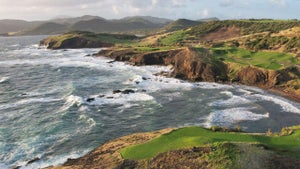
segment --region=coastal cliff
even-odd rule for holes
[[[228,27],[228,29],[222,29],[219,25],[216,29],[207,30],[202,27],[195,27],[192,29],[183,30],[168,34],[158,35],[155,37],[148,37],[140,41],[136,38],[128,36],[113,40],[99,37],[96,39],[102,39],[99,47],[118,46],[99,51],[98,56],[102,56],[110,58],[114,61],[122,61],[136,66],[151,65],[159,65],[172,66],[172,72],[168,76],[191,81],[199,81],[241,84],[279,91],[280,93],[296,99],[300,100],[300,74],[298,46],[299,38],[288,37],[285,44],[279,50],[273,50],[274,47],[270,44],[263,46],[252,47],[250,41],[257,38],[245,32],[241,38],[240,28],[234,27]],[[69,159],[63,166],[53,167],[48,167],[53,169],[94,168],[173,168],[175,166],[178,168],[219,168],[214,164],[229,165],[222,168],[296,168],[300,165],[299,158],[290,158],[279,155],[267,147],[254,145],[246,143],[240,144],[232,143],[228,144],[214,145],[204,145],[191,147],[164,152],[145,160],[129,159],[124,157],[122,151],[130,145],[141,144],[159,136],[164,133],[167,133],[172,130],[165,130],[146,134],[136,134],[113,140],[104,144],[88,154],[78,159]],[[72,41],[78,46],[82,47],[90,47],[87,42],[67,37],[62,41],[57,41],[49,39],[41,42],[41,44],[46,45],[51,49],[74,48]],[[216,158],[218,152],[216,147],[220,148],[225,155],[229,158],[224,161],[209,161]],[[240,161],[235,162],[235,167],[231,167],[232,159],[237,157],[231,154],[234,146],[234,154],[240,154]],[[228,37],[231,41],[227,41],[223,39],[224,31],[231,33]],[[266,36],[266,40],[275,41],[272,36]],[[254,33],[264,33],[263,25],[260,32]],[[248,23],[239,21],[247,27]],[[263,139],[269,141],[269,137],[264,137]],[[227,24],[226,20],[219,24]],[[199,140],[205,139],[206,135]],[[260,139],[255,139],[254,142],[258,141]],[[98,37],[94,33],[93,37]],[[199,38],[204,40],[199,42]],[[236,38],[233,42],[231,38]],[[231,138],[227,136],[225,140]],[[254,25],[260,25],[259,22]],[[234,46],[225,46],[229,44]],[[223,140],[218,138],[214,140]],[[296,154],[298,153],[299,145]],[[281,51],[288,51],[284,53]]]
[[[115,34],[97,33],[88,32],[80,31],[73,31],[75,32],[71,32],[63,34],[59,36],[51,36],[47,38],[40,41],[40,45],[45,46],[49,49],[66,49],[87,48],[96,48],[107,47],[111,47],[115,45],[115,43],[119,43],[126,42],[132,40],[138,39],[136,36],[132,35]]]
[[[229,62],[225,62],[217,58],[207,49],[201,49],[201,51],[195,48],[189,47],[183,47],[178,49],[164,50],[160,51],[144,52],[138,51],[133,48],[120,49],[116,48],[102,50],[96,55],[108,57],[117,61],[125,61],[137,66],[144,65],[172,65],[173,69],[172,70],[171,76],[177,78],[192,81],[220,82],[223,83],[235,83],[252,86],[255,86],[267,89],[275,89],[283,94],[286,94],[296,99],[300,99],[300,86],[299,82],[300,76],[300,67],[294,66],[278,70],[265,69],[254,66],[247,66],[235,67]]]
[[[194,48],[185,47],[185,48],[163,51],[145,52],[139,52],[132,49],[112,49],[102,50],[96,55],[101,56],[105,56],[113,59],[116,61],[125,61],[138,66],[143,65],[172,65],[173,67],[172,77],[193,81],[201,81],[218,82],[222,82],[227,81],[227,69],[226,65],[222,62],[216,59],[207,53],[201,54]]]
[[[299,152],[299,143],[293,141],[299,137],[299,127],[295,126],[288,128],[284,128],[280,133],[268,135],[267,137],[263,134],[252,134],[203,129],[199,127],[189,127],[177,129],[166,129],[154,132],[134,134],[115,139],[106,143],[84,156],[77,159],[70,159],[61,166],[50,166],[45,169],[81,169],[112,168],[116,169],[135,168],[191,168],[195,169],[200,168],[208,169],[215,168],[254,168],[267,169],[272,168],[276,169],[287,168],[295,169],[300,165],[300,161],[298,157],[291,154]],[[282,151],[281,144],[286,145],[297,146],[293,148],[285,148],[285,154],[279,153]],[[177,141],[181,143],[174,144],[175,147],[165,150],[164,146],[168,147]],[[290,141],[277,141],[283,137],[288,137]],[[232,141],[214,141],[214,139],[220,140],[224,137]],[[280,142],[280,144],[272,144],[270,140]],[[199,142],[189,141],[197,138],[203,141],[197,141]],[[153,156],[148,157],[151,154],[156,151]],[[140,157],[141,154],[147,157]],[[210,140],[205,139],[210,138]]]
[[[298,63],[299,57],[287,54],[270,52],[256,52],[234,47],[230,48],[226,47],[217,48],[203,47],[184,47],[176,46],[164,48],[165,47],[141,47],[135,46],[139,43],[139,38],[133,35],[103,34],[99,34],[88,32],[72,32],[57,36],[52,36],[41,41],[40,44],[46,46],[50,49],[85,48],[89,48],[112,47],[111,48],[102,50],[96,55],[108,57],[116,61],[121,61],[128,62],[136,66],[149,65],[172,65],[173,69],[171,75],[173,77],[185,80],[194,81],[219,82],[224,83],[235,83],[259,87],[267,89],[274,89],[284,95],[287,95],[298,100],[300,99],[300,67],[295,63]],[[129,44],[134,44],[134,46],[122,47]],[[115,43],[120,45],[114,48]],[[266,60],[263,58],[267,55],[269,55]]]
[[[106,168],[124,168],[128,167],[132,165],[130,161],[123,159],[120,153],[121,149],[131,145],[144,143],[163,134],[168,133],[174,129],[165,129],[163,130],[146,133],[139,133],[126,136],[107,142],[101,146],[95,149],[86,155],[80,158],[76,159],[69,159],[66,163],[61,166],[55,166],[57,167],[51,166],[45,169],[83,169],[87,168],[91,169]]]

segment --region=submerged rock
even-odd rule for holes
[[[119,90],[115,90],[114,89],[113,94],[121,93],[123,91]]]
[[[113,93],[114,94],[120,93],[125,94],[135,93],[135,91],[131,89],[126,89],[124,90],[114,90]]]
[[[27,165],[31,164],[40,160],[42,160],[38,157],[35,158],[27,162]]]
[[[89,102],[95,101],[95,98],[87,98],[86,101]]]
[[[122,94],[126,94],[135,93],[135,91],[131,89],[127,89],[123,91],[122,90]]]

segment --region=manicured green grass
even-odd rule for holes
[[[178,30],[180,31],[176,31],[167,36],[162,38],[162,39],[159,40],[159,43],[163,45],[175,45],[180,42],[184,40],[186,37],[186,31],[182,30]]]
[[[169,46],[155,47],[139,46],[135,46],[134,49],[135,51],[146,52],[159,51],[163,51],[168,50],[175,49],[175,47]]]
[[[248,134],[242,133],[220,132],[214,132],[210,130],[198,127],[188,127],[175,130],[169,133],[163,135],[150,141],[143,144],[130,146],[125,148],[121,150],[122,157],[126,159],[137,159],[135,160],[144,159],[148,159],[154,157],[160,153],[165,152],[172,150],[186,148],[190,148],[196,146],[203,146],[207,144],[213,143],[224,142],[235,142],[254,143],[258,143],[263,144],[273,149],[277,150],[300,151],[300,130],[296,130],[292,135],[286,136],[271,136]]]
[[[91,34],[90,36],[86,36],[86,38],[93,40],[99,41],[107,43],[119,44],[128,43],[132,43],[136,41],[133,41],[137,39],[137,37],[133,35],[119,34],[112,34],[100,33],[98,34]]]
[[[118,44],[125,44],[130,45],[136,43],[139,38],[133,35],[119,34],[114,34],[100,33],[96,33],[80,31],[76,31],[67,33],[57,36],[51,36],[52,39],[56,41],[57,41],[57,46],[59,46],[64,40],[69,39],[76,37],[80,37],[93,41],[97,41],[105,43]]]
[[[237,63],[243,65],[252,65],[266,69],[277,70],[297,64],[297,60],[293,55],[285,53],[274,52],[260,51],[256,51],[258,52],[247,50],[242,48],[226,47],[222,47],[218,48],[211,48],[211,52],[217,57],[222,58],[224,61]]]

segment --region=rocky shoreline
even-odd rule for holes
[[[176,129],[169,128],[153,132],[139,133],[121,137],[105,143],[84,156],[77,159],[68,159],[62,166],[50,166],[44,169],[84,169],[88,168],[90,169],[109,168],[120,169],[133,168],[131,169],[140,168],[195,168],[193,169],[202,168],[208,169],[213,168],[219,164],[211,162],[207,157],[213,154],[217,151],[216,149],[223,149],[224,153],[220,155],[222,160],[217,163],[227,163],[229,151],[235,151],[235,158],[239,158],[234,160],[234,164],[227,164],[239,168],[251,168],[255,165],[255,168],[266,168],[264,169],[272,168],[276,169],[287,168],[296,169],[300,164],[300,160],[296,158],[289,158],[285,155],[279,154],[275,151],[263,145],[255,143],[228,143],[218,144],[222,147],[216,147],[212,144],[208,144],[204,146],[200,146],[174,150],[158,154],[158,155],[150,159],[138,160],[124,159],[122,156],[121,151],[126,147],[133,145],[142,144],[160,136],[169,134]],[[256,135],[253,132],[252,135]]]
[[[96,55],[110,58],[116,61],[120,61],[127,62],[133,65],[139,66],[146,65],[172,65],[173,69],[170,76],[176,78],[192,81],[197,81],[214,82],[230,84],[240,84],[250,86],[254,86],[274,92],[294,100],[300,103],[300,93],[297,87],[294,87],[288,82],[299,79],[300,75],[300,67],[292,67],[280,70],[268,70],[252,66],[248,66],[244,67],[239,70],[233,70],[229,64],[216,59],[211,55],[210,55],[208,50],[201,54],[195,48],[187,47],[163,51],[145,52],[140,52],[136,51],[132,48],[122,49],[113,48],[102,50]],[[231,75],[232,71],[236,71],[235,75]]]
[[[82,169],[86,168],[90,169],[109,168],[123,168],[130,167],[130,160],[124,160],[121,155],[120,152],[121,149],[131,145],[144,143],[150,140],[163,134],[171,132],[174,129],[170,129],[166,129],[158,131],[145,133],[138,133],[118,138],[105,143],[92,151],[86,155],[77,159],[68,159],[66,163],[61,166],[50,166],[44,169]]]
[[[296,84],[291,83],[300,79],[300,67],[295,66],[279,70],[269,70],[260,68],[253,66],[246,66],[238,69],[234,68],[231,64],[216,58],[206,48],[200,53],[198,49],[191,47],[179,47],[167,50],[149,51],[138,51],[134,47],[120,48],[113,47],[99,51],[96,56],[102,56],[110,58],[114,61],[118,61],[127,62],[135,66],[152,65],[162,65],[167,66],[171,65],[173,69],[169,76],[194,82],[199,81],[223,83],[230,84],[239,84],[258,87],[269,90],[294,100],[300,102],[300,90]],[[110,141],[97,148],[83,157],[76,159],[70,159],[61,166],[53,167],[47,167],[47,169],[59,169],[100,168],[136,168],[143,167],[144,161],[124,160],[120,153],[121,149],[130,145],[143,143],[149,140],[159,136],[165,133],[169,133],[173,129],[166,129],[160,131],[148,133],[141,133],[123,137]],[[169,156],[171,153],[162,155],[159,160],[152,165],[162,163],[166,164],[164,160],[175,157],[176,155]],[[193,154],[194,149],[179,150],[174,154]],[[55,48],[49,44],[53,42],[42,41],[41,44],[47,44],[49,48],[55,49],[68,48],[65,46],[59,46]],[[76,46],[85,47],[93,47],[93,45],[82,45],[80,41],[76,41]],[[277,161],[272,162],[284,163],[286,159],[280,157]],[[204,153],[206,150],[198,147],[196,151]],[[297,166],[300,161],[295,161],[290,164]],[[204,168],[209,168],[208,164],[203,164]],[[151,168],[157,168],[160,166],[154,166]],[[182,167],[192,167],[188,165]],[[126,92],[124,91],[114,91],[117,92]],[[92,101],[92,97],[91,99],[86,101]],[[99,47],[104,47],[100,45]]]

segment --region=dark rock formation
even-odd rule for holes
[[[113,94],[120,93],[123,91],[119,90],[115,90],[114,89]]]
[[[214,82],[223,81],[227,81],[228,77],[227,76],[227,69],[226,65],[222,62],[218,60],[217,60],[207,52],[208,53],[201,54],[196,50],[198,49],[190,48],[186,48],[178,53],[175,57],[174,60],[174,70],[172,73],[173,76],[177,78],[190,80],[193,81],[205,81]]]
[[[91,102],[95,101],[95,98],[87,98],[86,100],[87,102]]]
[[[267,82],[268,78],[268,73],[265,71],[258,68],[252,67],[253,66],[249,66],[239,71],[235,77],[234,82],[237,82],[248,85],[263,85]]]
[[[129,136],[125,136],[108,142],[97,148],[86,155],[77,159],[70,159],[62,166],[53,167],[51,166],[46,169],[96,169],[121,168],[121,166],[133,166],[137,163],[134,161],[127,161],[122,158],[119,152],[121,149],[130,145],[143,143],[163,134],[170,132],[173,129],[165,129],[159,131],[148,133],[144,133],[134,134]]]
[[[171,76],[178,78],[194,81],[209,81],[214,82],[227,80],[227,69],[226,65],[222,62],[216,59],[207,52],[206,54],[202,55],[196,49],[192,48],[183,48],[181,49],[165,51],[158,51],[145,53],[137,52],[131,49],[118,50],[110,49],[106,50],[102,50],[97,54],[100,56],[105,56],[113,59],[117,61],[126,61],[131,63],[135,65],[173,65],[174,69]]]
[[[38,157],[35,158],[27,162],[27,165],[31,164],[40,160],[42,160]]]
[[[126,94],[135,93],[135,91],[131,89],[127,89],[123,91],[122,90],[122,94]]]
[[[113,93],[114,94],[120,93],[125,94],[135,93],[135,91],[131,89],[126,89],[124,90],[114,90]]]

